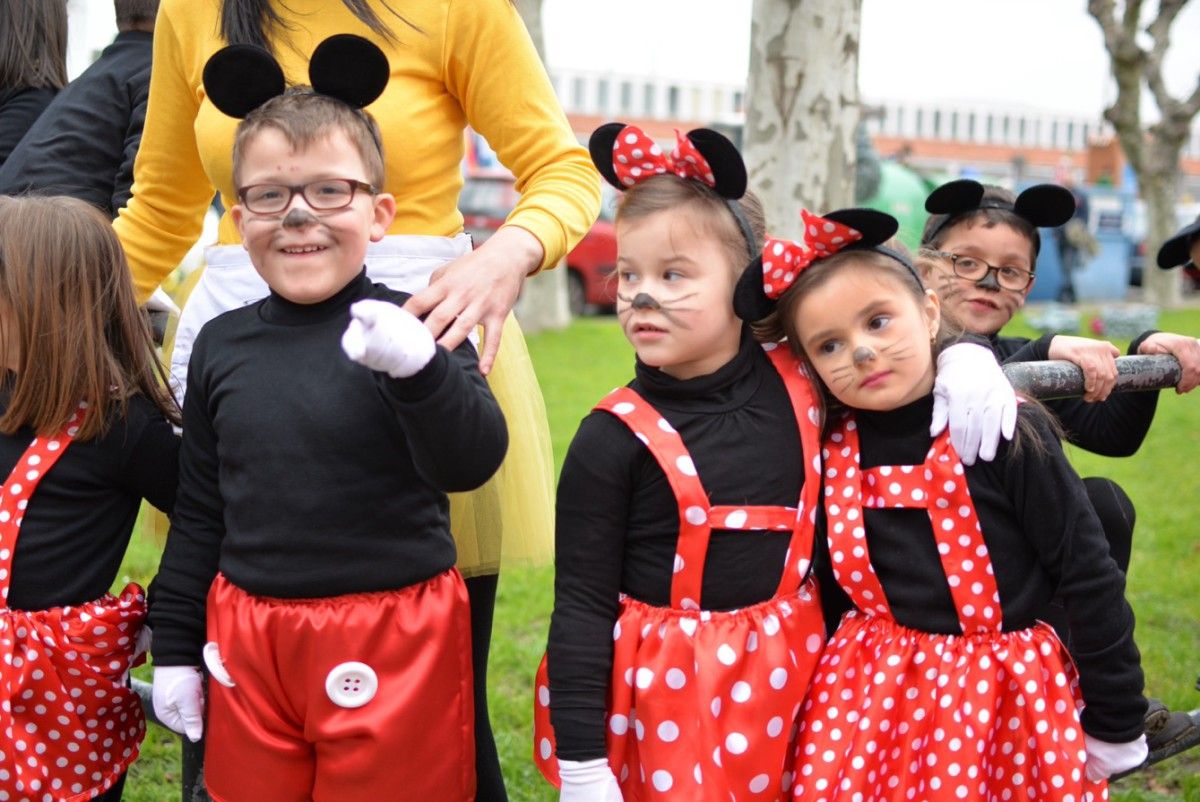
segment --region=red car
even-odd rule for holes
[[[600,217],[580,242],[566,257],[569,308],[573,315],[613,310],[616,298],[616,279],[614,275],[616,259],[616,242],[613,221],[615,194],[606,185],[603,192]],[[468,176],[459,199],[459,208],[464,217],[464,227],[477,246],[487,239],[503,223],[518,201],[520,195],[515,189],[511,175],[501,173]]]

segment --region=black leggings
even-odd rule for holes
[[[489,716],[487,701],[487,668],[498,579],[497,573],[465,579],[470,603],[474,692],[477,791],[476,802],[507,802],[507,796]]]
[[[1124,575],[1128,573],[1131,558],[1132,538],[1136,515],[1133,503],[1123,489],[1114,481],[1099,477],[1086,477],[1083,481],[1090,501],[1099,519],[1109,546],[1110,555]],[[1068,620],[1060,600],[1056,600],[1050,604],[1041,617],[1053,626],[1062,642],[1070,647]]]
[[[108,791],[96,797],[95,802],[120,802],[126,777],[124,772]]]

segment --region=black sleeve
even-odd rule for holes
[[[381,372],[374,374],[384,395],[397,411],[408,441],[415,467],[426,481],[443,492],[460,492],[474,489],[485,483],[499,467],[507,451],[508,437],[504,417],[485,379],[479,371],[476,351],[469,341],[464,340],[452,353],[439,346],[429,364],[415,375],[402,379],[394,379]]]
[[[180,450],[179,487],[170,529],[158,573],[151,586],[149,624],[154,632],[153,654],[155,665],[199,665],[206,636],[206,597],[218,570],[220,551],[225,532],[222,499],[219,486],[217,440],[212,421],[204,378],[197,366],[203,364],[206,341],[203,330],[196,340],[188,372],[188,387],[183,410],[184,433]]]
[[[131,448],[127,453],[123,473],[124,486],[131,492],[148,501],[158,509],[169,515],[173,512],[178,485],[180,438],[160,411],[148,401],[139,397],[135,401],[146,407],[146,419]]]
[[[1145,439],[1153,422],[1159,396],[1158,391],[1141,391],[1137,392],[1114,392],[1104,402],[1088,403],[1076,398],[1054,400],[1046,404],[1055,414],[1063,428],[1068,442],[1099,455],[1111,457],[1128,457],[1136,453]],[[1145,332],[1130,344],[1128,355],[1135,355],[1142,342],[1154,332]]]
[[[839,625],[841,617],[848,611],[854,608],[853,602],[834,577],[826,532],[827,518],[822,504],[818,515],[814,545],[814,562],[813,571],[818,587],[822,612],[824,617],[827,636],[832,636]]]
[[[573,760],[587,760],[606,756],[605,723],[606,701],[613,660],[613,629],[617,618],[626,531],[638,451],[643,451],[629,430],[607,412],[595,412],[583,421],[566,455],[557,490],[555,598],[547,650],[551,715],[556,737],[558,758]]]
[[[118,211],[126,205],[131,195],[134,164],[140,143],[148,99],[149,80],[135,79],[131,83],[131,106],[128,126],[126,130],[121,160],[114,177],[110,204],[111,214],[115,217]]]
[[[1036,361],[1045,361],[1049,359],[1048,354],[1051,342],[1055,335],[1051,333],[1044,335],[1039,339],[1029,341],[1022,346],[1009,356],[1002,359],[1003,364]]]
[[[1032,425],[1023,428],[1020,457],[1005,457],[1005,482],[1025,532],[1066,607],[1069,621],[1071,652],[1079,670],[1081,691],[1086,706],[1081,719],[1086,733],[1114,744],[1132,741],[1142,733],[1146,704],[1139,653],[1134,641],[1134,614],[1124,596],[1125,578],[1109,554],[1109,548],[1100,523],[1089,502],[1081,479],[1069,464],[1042,412],[1023,407],[1021,413]]]
[[[21,139],[56,95],[56,89],[29,89],[13,94],[0,108],[0,165],[6,160]]]

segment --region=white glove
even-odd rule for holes
[[[199,666],[165,666],[155,668],[153,674],[152,698],[155,715],[163,725],[195,742],[199,741],[203,733],[203,712],[204,700],[202,676]]]
[[[558,760],[561,783],[559,802],[623,802],[623,796],[606,757],[585,761]]]
[[[1001,436],[1011,440],[1015,428],[1017,413],[1016,395],[990,348],[972,343],[958,343],[943,350],[937,359],[937,374],[934,387],[934,403],[930,434],[936,437],[949,424],[951,442],[964,464],[973,465],[977,457],[990,462],[995,456]]]
[[[356,302],[350,308],[351,320],[341,339],[342,348],[349,358],[373,370],[387,373],[394,378],[405,378],[416,374],[430,362],[436,353],[436,343],[431,333],[416,316],[396,305],[385,301],[367,299]]]
[[[1086,770],[1087,778],[1093,782],[1106,779],[1115,774],[1121,773],[1140,766],[1148,757],[1148,746],[1144,735],[1131,742],[1116,744],[1099,740],[1085,733],[1085,743],[1087,755]]]

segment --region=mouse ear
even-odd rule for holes
[[[1053,184],[1040,184],[1028,188],[1017,196],[1013,209],[1016,214],[1024,218],[1036,227],[1057,227],[1069,221],[1076,211],[1076,202],[1073,194],[1064,187]]]
[[[735,287],[733,301],[733,307],[736,315],[745,322],[756,322],[765,318],[776,309],[777,301],[768,297],[765,288],[762,257],[761,252],[743,271]]]
[[[849,227],[863,236],[848,247],[874,247],[887,241],[895,235],[899,228],[897,219],[886,213],[874,209],[864,208],[849,208],[826,213],[822,217]]]
[[[594,165],[608,183],[619,190],[623,191],[627,188],[617,175],[613,164],[614,158],[614,146],[619,135],[627,127],[625,123],[619,122],[611,122],[601,126],[592,133],[589,139],[589,152]]]
[[[722,134],[714,130],[702,128],[691,131],[686,135],[708,164],[715,183],[713,189],[722,197],[734,200],[740,199],[745,194],[748,180],[746,167],[740,153],[734,144]]]
[[[390,79],[390,66],[386,56],[380,48],[365,38],[350,34],[339,34],[323,40],[313,52],[309,66],[309,78],[314,91],[341,100],[354,108],[362,108],[373,102],[382,94]]]
[[[207,61],[203,70],[202,79],[206,95],[216,108],[228,116],[241,119],[268,100],[283,93],[285,88],[284,74],[278,63],[270,53],[259,46],[247,44],[235,44],[223,48],[212,55]]]
[[[931,214],[952,214],[978,208],[984,194],[984,188],[982,184],[970,179],[960,179],[943,184],[931,192],[925,202],[925,210]]]

